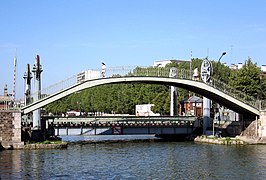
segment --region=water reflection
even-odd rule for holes
[[[21,159],[22,151],[18,150],[9,151],[11,150],[7,151],[0,151],[0,179],[8,179],[7,177],[11,176],[19,179],[21,178],[21,174],[22,168]]]
[[[0,173],[2,179],[266,179],[266,174],[265,170],[266,166],[266,146],[230,146],[195,144],[192,142],[122,142],[118,143],[82,144],[70,145],[68,149],[60,150],[28,150],[4,151],[0,152]]]

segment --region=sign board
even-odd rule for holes
[[[173,67],[170,69],[169,77],[171,77],[176,78],[177,76],[177,68]]]
[[[204,59],[201,65],[201,80],[202,78],[203,82],[208,83],[210,82],[212,73],[212,66],[211,62],[207,59]]]

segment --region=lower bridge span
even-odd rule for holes
[[[48,119],[47,124],[49,130],[54,132],[54,134],[58,136],[65,135],[122,135],[151,134],[180,135],[190,135],[197,126],[199,126],[200,122],[196,121],[195,117],[188,117],[181,116],[177,117],[106,117],[74,118],[68,118]]]

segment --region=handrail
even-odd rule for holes
[[[170,68],[154,67],[149,67],[127,66],[122,66],[120,67],[114,67],[106,69],[106,78],[127,77],[163,77],[174,78],[169,76]],[[31,100],[30,104],[36,101],[34,97],[38,96],[38,100],[67,89],[73,86],[75,86],[86,81],[94,79],[100,79],[100,69],[91,71],[98,72],[98,76],[91,77],[80,81],[77,80],[78,74],[64,80],[39,91],[41,92],[36,92],[31,94]],[[255,98],[244,93],[229,86],[229,85],[214,78],[212,78],[211,82],[206,84],[236,99],[257,109],[260,109],[262,106]],[[183,79],[195,81],[203,81],[201,80],[197,80],[192,77],[192,72],[188,70],[184,69],[177,69],[176,77],[175,78],[179,79]]]

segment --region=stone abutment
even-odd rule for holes
[[[16,110],[2,110],[4,111],[0,111],[0,149],[22,149],[24,146],[24,142],[22,142],[21,135],[21,112]]]

